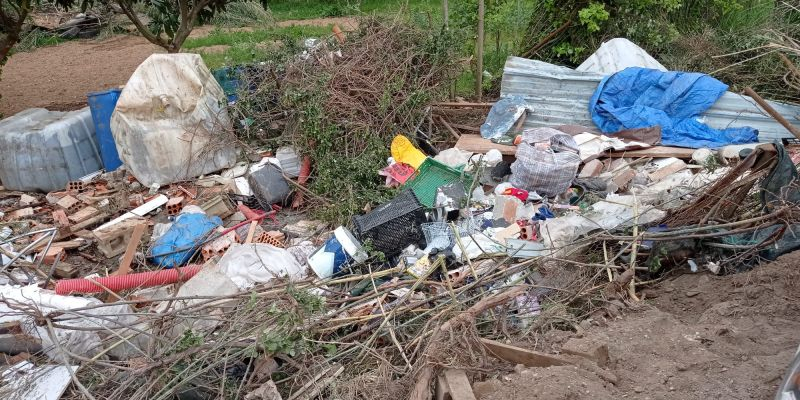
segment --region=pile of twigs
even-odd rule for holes
[[[313,201],[309,205],[340,208],[330,220],[342,222],[369,203],[377,204],[389,196],[377,171],[385,166],[392,138],[396,135],[425,136],[423,123],[431,103],[444,97],[457,65],[451,45],[444,34],[424,30],[398,18],[392,20],[365,18],[360,21],[358,31],[322,39],[309,48],[303,49],[287,46],[289,52],[284,59],[245,70],[248,90],[243,91],[231,112],[236,120],[248,121],[236,133],[243,142],[275,145],[292,144],[311,159],[312,169],[309,188]]]

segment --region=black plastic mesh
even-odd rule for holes
[[[369,241],[374,249],[382,252],[388,257],[399,254],[403,249],[411,244],[420,245],[425,241],[420,225],[426,222],[425,210],[411,190],[405,190],[390,201],[381,205],[368,214],[353,217],[353,222],[356,234],[362,243]]]

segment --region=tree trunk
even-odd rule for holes
[[[0,35],[0,72],[7,59],[7,57],[13,47],[19,39],[19,29],[15,32],[10,32],[6,34]]]

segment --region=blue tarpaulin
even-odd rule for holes
[[[727,90],[727,85],[705,74],[682,72],[667,72],[636,67],[631,67],[604,78],[599,84],[589,103],[589,110],[595,124],[605,133],[611,134],[626,129],[660,126],[662,131],[662,145],[694,148],[716,148],[731,144],[751,143],[758,141],[758,131],[750,127],[731,128],[720,130],[714,129],[698,121],[698,116],[712,106]]]
[[[210,217],[201,213],[181,213],[167,232],[156,240],[151,250],[153,262],[163,267],[170,268],[182,265],[189,261],[198,247],[208,236],[211,231],[222,224],[222,220],[217,216]]]

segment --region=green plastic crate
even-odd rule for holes
[[[422,163],[411,181],[406,186],[412,190],[422,205],[429,208],[434,206],[438,188],[454,182],[461,181],[467,190],[471,187],[472,179],[471,175],[460,171],[443,164],[429,157]]]

